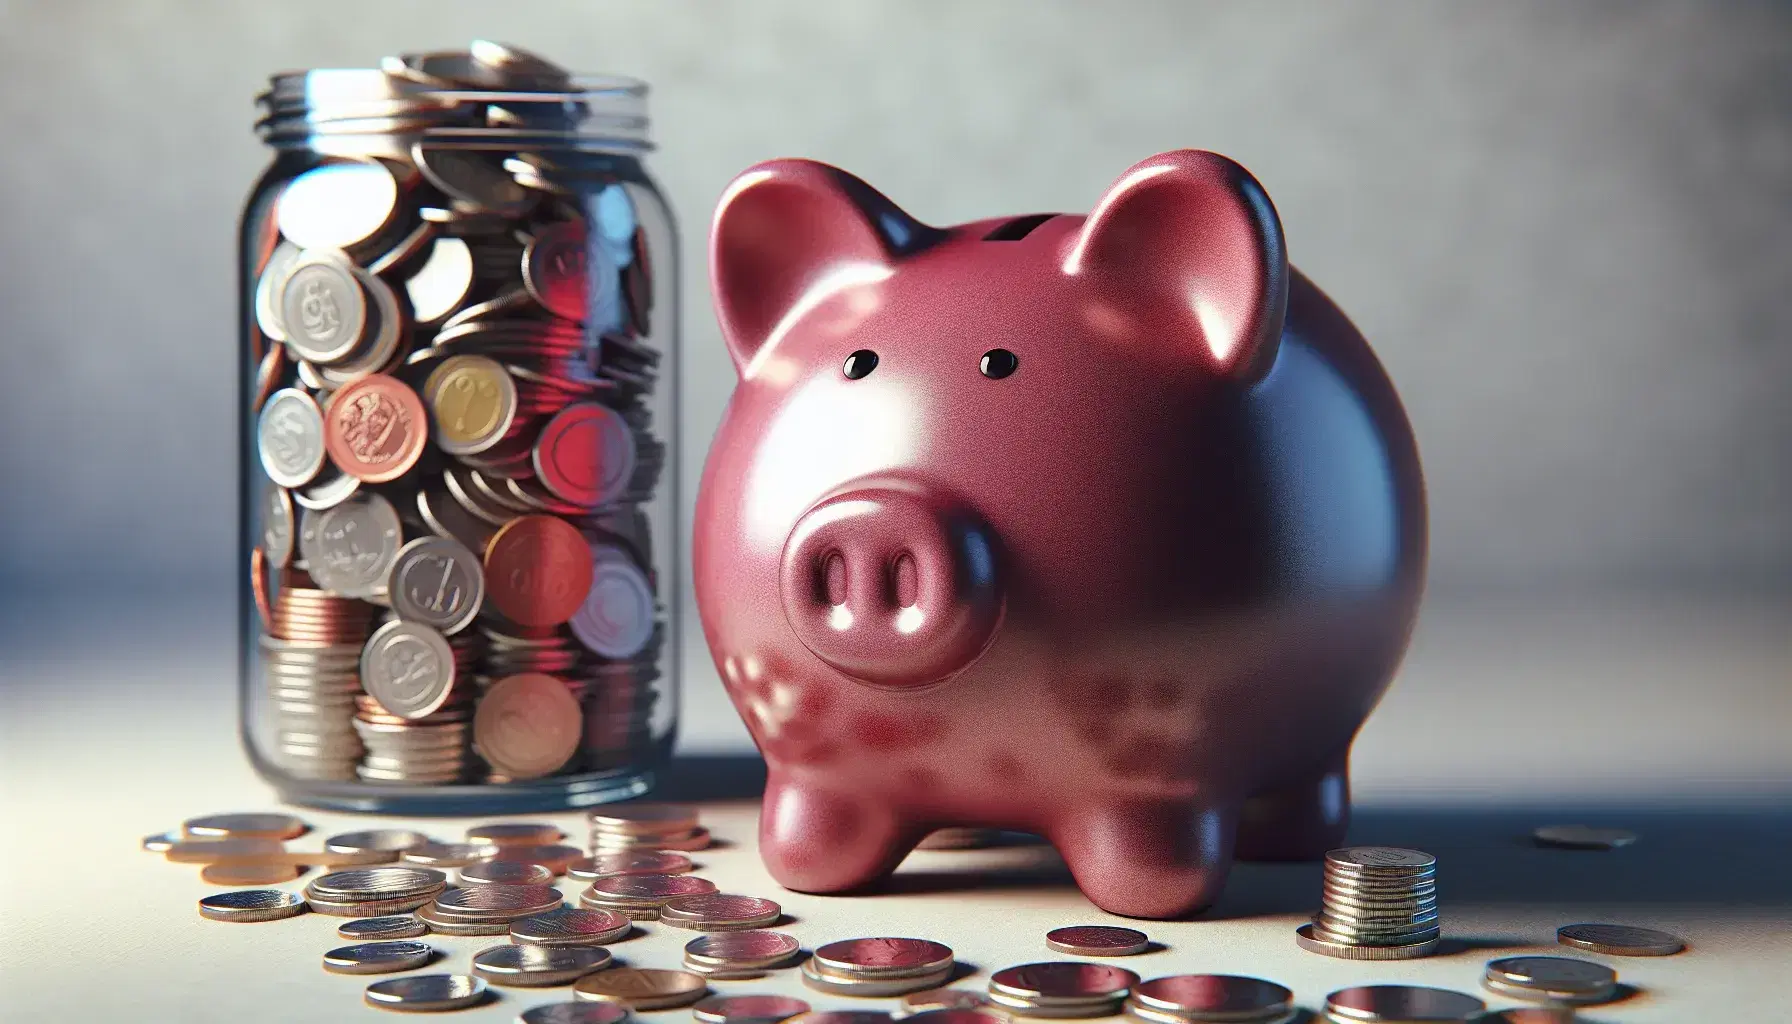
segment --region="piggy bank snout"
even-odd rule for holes
[[[944,508],[924,495],[891,488],[867,488],[839,494],[814,505],[797,522],[784,546],[780,584],[785,612],[798,639],[815,655],[848,676],[867,683],[897,687],[923,686],[941,681],[970,665],[991,642],[1002,616],[1003,602],[994,536],[987,526],[973,517]]]

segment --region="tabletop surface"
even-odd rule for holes
[[[392,1020],[360,999],[368,979],[328,974],[319,963],[342,919],[313,914],[265,924],[225,924],[199,918],[195,901],[212,891],[193,868],[138,850],[139,839],[202,813],[273,808],[270,792],[245,767],[229,734],[234,711],[216,688],[169,685],[151,705],[134,688],[183,671],[180,650],[130,658],[57,647],[50,656],[12,661],[0,690],[0,804],[9,833],[0,854],[0,1020],[295,1021]],[[1239,865],[1218,905],[1196,921],[1137,923],[1158,946],[1117,962],[1143,975],[1236,972],[1292,987],[1301,1006],[1317,1009],[1329,991],[1354,984],[1408,981],[1476,994],[1494,1008],[1517,1005],[1478,987],[1485,960],[1522,951],[1583,956],[1612,965],[1630,988],[1620,1001],[1584,1012],[1590,1022],[1792,1020],[1775,979],[1792,960],[1792,873],[1783,868],[1792,828],[1785,802],[1728,805],[1713,798],[1646,805],[1629,798],[1525,809],[1471,802],[1432,807],[1370,791],[1353,824],[1352,842],[1412,846],[1436,854],[1446,945],[1439,955],[1412,962],[1363,963],[1332,960],[1298,949],[1292,935],[1318,903],[1318,865]],[[956,987],[983,989],[994,969],[1065,957],[1046,948],[1044,932],[1064,924],[1122,923],[1083,900],[1049,846],[915,853],[883,890],[848,898],[785,893],[766,876],[754,851],[755,803],[709,798],[699,807],[718,844],[694,855],[699,873],[727,891],[776,898],[805,949],[839,938],[907,934],[950,944],[961,965]],[[1783,629],[1753,629],[1708,636],[1734,678],[1713,676],[1686,688],[1684,721],[1746,716],[1765,693],[1780,701],[1788,662]],[[1585,921],[1644,925],[1678,933],[1691,947],[1673,958],[1616,958],[1570,951],[1552,943],[1556,926]],[[1425,714],[1444,715],[1491,778],[1513,774],[1483,732],[1505,729],[1530,758],[1571,743],[1574,733],[1540,720],[1534,729],[1438,704]],[[1556,821],[1623,825],[1642,836],[1632,848],[1594,853],[1539,849],[1525,839],[1533,827]],[[685,761],[673,797],[751,790],[755,766],[742,756]],[[386,824],[412,826],[445,839],[459,839],[469,819],[379,819],[298,809],[314,831],[290,845],[301,850],[335,832]],[[610,949],[630,966],[677,967],[691,933],[649,922]],[[794,968],[757,980],[714,983],[718,993],[776,992],[800,996],[817,1008],[892,1008],[896,1000],[858,1000],[808,991]],[[563,988],[505,990],[455,1020],[511,1021],[526,1007],[571,998]],[[1652,658],[1650,630],[1623,630],[1632,647],[1619,659],[1642,677],[1650,664],[1684,667],[1699,649],[1680,637]],[[1571,709],[1586,661],[1564,656],[1552,677],[1535,649],[1515,642],[1542,695],[1558,689]],[[428,936],[442,954],[430,971],[467,972],[472,953],[502,939]],[[1391,728],[1409,728],[1418,712],[1393,710],[1391,723],[1372,723],[1363,745],[1389,743]],[[530,816],[555,823],[579,844],[588,831],[582,813]],[[645,1021],[688,1021],[688,1009],[642,1014]],[[1659,700],[1676,688],[1643,680]],[[1420,668],[1439,672],[1437,657],[1424,656]],[[1450,769],[1474,777],[1474,761]],[[570,898],[583,884],[560,883]]]

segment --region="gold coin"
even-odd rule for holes
[[[436,426],[435,441],[445,452],[461,455],[475,454],[490,448],[505,436],[517,415],[518,397],[514,380],[501,364],[487,357],[460,354],[446,359],[431,372],[425,380],[423,396],[431,411]]]
[[[688,1005],[697,1001],[708,991],[706,979],[689,971],[639,968],[613,968],[582,977],[574,987],[574,996],[581,1000],[620,1001],[639,1011],[670,1008]]]
[[[297,879],[303,872],[299,866],[285,864],[248,862],[244,863],[223,862],[202,865],[201,879],[209,884],[232,886],[261,886],[286,882]]]

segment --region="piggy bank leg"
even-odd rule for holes
[[[1155,919],[1187,917],[1214,903],[1223,887],[1233,853],[1238,812],[1232,807],[1209,808],[1167,803],[1098,808],[1071,817],[1049,833],[1083,893],[1102,910],[1122,916]]]
[[[1253,796],[1243,807],[1236,855],[1243,861],[1300,861],[1321,859],[1327,850],[1344,846],[1350,807],[1346,750],[1292,784]]]
[[[889,875],[919,839],[887,809],[862,798],[816,787],[810,783],[786,781],[774,775],[768,780],[759,826],[759,846],[762,859],[773,879],[794,892],[831,893],[862,888]]]

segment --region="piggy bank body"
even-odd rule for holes
[[[1087,215],[1037,216],[937,228],[917,222],[860,180],[818,163],[777,160],[744,173],[721,200],[712,235],[712,284],[722,327],[741,376],[706,463],[697,509],[694,570],[702,624],[727,690],[769,765],[759,845],[772,875],[799,892],[843,892],[877,882],[934,828],[972,824],[1037,832],[1057,846],[1086,896],[1108,912],[1149,918],[1187,915],[1213,901],[1234,858],[1306,859],[1340,843],[1348,814],[1347,751],[1403,656],[1422,588],[1425,506],[1415,445],[1395,392],[1362,336],[1318,289],[1288,265],[1275,209],[1247,171],[1216,154],[1179,150],[1130,168]]]

